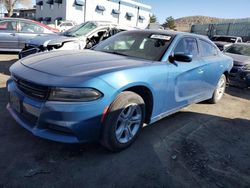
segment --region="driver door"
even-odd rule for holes
[[[193,58],[191,62],[180,62],[176,61],[168,64],[169,74],[168,91],[170,92],[167,96],[169,100],[167,102],[165,111],[168,111],[172,109],[177,109],[200,100],[204,95],[205,89],[204,91],[203,78],[204,71],[202,68],[201,64],[203,60],[200,56],[200,54],[198,46],[198,42],[196,38],[188,37],[184,37],[178,41],[172,53],[184,53],[193,55]]]

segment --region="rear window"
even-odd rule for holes
[[[227,42],[231,43],[235,43],[236,42],[236,38],[234,37],[212,37],[212,39],[210,40],[214,41]]]
[[[234,45],[233,45],[226,49],[225,52],[235,54],[247,56],[250,56],[250,44],[249,46],[247,45],[242,45],[236,44]]]

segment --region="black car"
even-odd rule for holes
[[[234,44],[225,50],[225,54],[233,58],[234,62],[234,65],[230,73],[230,82],[231,84],[243,87],[250,87],[250,43],[237,43],[239,44]]]

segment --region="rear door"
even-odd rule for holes
[[[13,20],[0,20],[0,49],[5,49],[10,51],[14,50],[15,51],[19,49],[18,43],[17,26],[17,21]]]
[[[220,54],[221,52],[218,51],[217,47],[210,42],[205,40],[199,39],[199,46],[201,50],[201,56],[203,60],[202,71],[203,69],[204,75],[204,84],[203,82],[204,87],[206,90],[210,95],[213,93],[218,81],[220,77],[223,73],[224,69],[224,62],[223,64],[224,59],[223,58]]]
[[[44,35],[44,33],[46,29],[40,26],[39,25],[32,22],[20,21],[19,24],[18,34],[19,44],[19,48],[23,49],[25,45],[26,42],[31,39],[37,36]]]

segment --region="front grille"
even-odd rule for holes
[[[39,85],[25,80],[15,77],[15,82],[19,90],[20,90],[25,94],[33,98],[41,100],[45,100],[47,97],[49,92],[49,88],[45,86]]]

